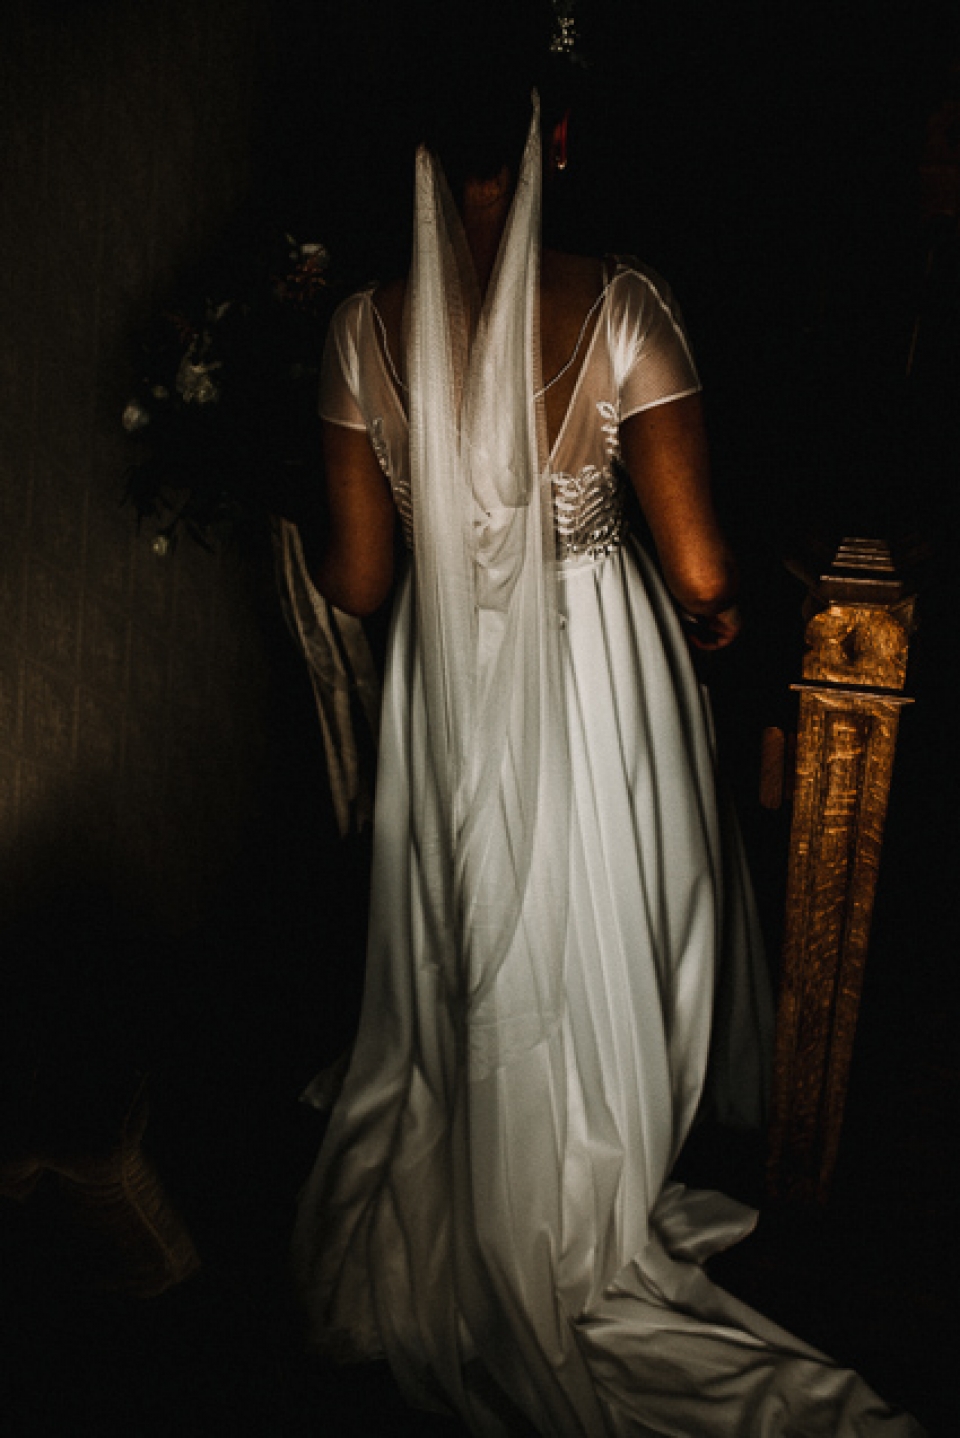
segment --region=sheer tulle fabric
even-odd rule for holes
[[[433,161],[420,156],[408,363],[414,556],[396,594],[384,684],[366,993],[354,1055],[299,1211],[293,1257],[315,1344],[344,1359],[384,1355],[414,1405],[456,1411],[480,1438],[538,1434],[556,1438],[794,1438],[915,1438],[921,1430],[885,1407],[863,1382],[713,1286],[699,1265],[751,1229],[756,1214],[719,1194],[690,1192],[668,1180],[676,1155],[704,1101],[733,1123],[757,1122],[770,1014],[763,960],[739,845],[717,813],[710,720],[670,601],[652,564],[633,543],[558,565],[553,554],[553,504],[536,401],[539,168],[535,120],[494,281],[482,308],[471,286],[458,222]],[[371,327],[366,349],[349,355],[357,414],[383,372]],[[388,393],[376,401],[392,453],[404,450],[406,417]],[[644,393],[673,393],[691,377],[682,353]],[[592,407],[600,461],[617,394]],[[630,351],[641,354],[651,311],[640,307]],[[673,322],[662,323],[655,353],[662,360]]]
[[[540,188],[539,130],[534,117],[500,254],[482,306],[460,221],[439,166],[424,149],[417,155],[415,243],[410,281],[410,468],[416,556],[416,613],[438,809],[426,812],[417,846],[432,870],[426,888],[437,897],[436,924],[453,923],[446,983],[466,998],[465,1028],[471,1076],[482,1076],[539,1042],[559,1024],[562,1000],[562,945],[565,922],[569,776],[560,685],[559,636],[551,495],[541,465],[536,395],[538,249],[528,238],[539,231]]]

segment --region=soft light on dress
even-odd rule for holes
[[[709,1282],[700,1263],[750,1230],[756,1214],[720,1194],[685,1190],[668,1175],[702,1101],[730,1124],[759,1122],[771,1006],[738,836],[718,819],[709,715],[671,602],[653,565],[627,532],[614,464],[621,421],[700,388],[679,317],[666,286],[647,270],[619,263],[609,275],[569,409],[546,464],[536,369],[536,254],[539,236],[539,152],[534,126],[488,306],[478,317],[462,272],[462,241],[432,160],[420,155],[418,240],[407,378],[395,373],[369,289],[348,300],[333,320],[320,404],[326,420],[367,432],[392,488],[411,557],[395,598],[381,717],[368,966],[360,1034],[317,1164],[301,1196],[293,1257],[316,1345],[345,1360],[385,1355],[412,1404],[459,1412],[475,1434],[706,1438],[920,1434],[912,1419],[892,1413],[863,1383]],[[453,540],[417,491],[435,435],[424,396],[438,376],[454,393],[436,402],[442,441],[470,451],[451,462]],[[456,667],[467,661],[484,679],[474,691]],[[452,330],[429,307],[455,301]],[[542,693],[556,686],[556,715],[542,712]],[[466,648],[444,656],[462,624]],[[513,401],[508,380],[519,374],[526,391]],[[445,575],[445,541],[458,550]],[[542,509],[551,542],[537,533]]]

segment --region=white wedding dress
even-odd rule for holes
[[[629,415],[699,388],[678,314],[663,283],[637,265],[610,266],[567,415],[548,460],[548,502],[559,562],[548,570],[564,745],[560,761],[543,739],[538,785],[524,790],[523,774],[483,801],[484,774],[474,775],[473,803],[508,812],[515,781],[518,813],[535,800],[538,821],[525,856],[493,854],[493,885],[467,912],[438,844],[448,783],[432,722],[417,503],[409,371],[389,355],[371,289],[354,296],[336,314],[327,348],[320,410],[328,421],[366,431],[392,488],[411,558],[396,595],[382,705],[367,979],[360,1032],[319,1158],[301,1197],[293,1257],[315,1344],[343,1359],[385,1356],[413,1405],[457,1412],[475,1434],[705,1438],[920,1434],[912,1419],[892,1413],[864,1383],[710,1283],[700,1263],[750,1230],[756,1214],[720,1194],[690,1191],[669,1180],[672,1166],[701,1104],[731,1125],[759,1124],[771,1018],[763,960],[736,831],[718,818],[709,714],[671,601],[652,563],[626,531],[616,460],[619,424]],[[486,923],[502,886],[503,909],[516,910],[506,938],[491,938],[489,972],[477,974],[465,952]],[[491,843],[513,831],[501,812]]]

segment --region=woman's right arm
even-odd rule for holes
[[[335,607],[355,616],[370,615],[384,603],[393,584],[395,508],[387,479],[379,465],[366,432],[324,420],[322,427],[326,477],[327,522],[318,552],[310,560],[310,575],[322,595]]]

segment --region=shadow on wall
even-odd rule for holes
[[[0,277],[0,376],[5,394],[0,434],[0,914],[25,883],[51,888],[50,863],[69,869],[78,858],[89,882],[121,905],[130,893],[185,929],[197,920],[198,891],[232,861],[262,754],[263,648],[250,601],[251,576],[241,562],[182,552],[160,564],[121,499],[129,454],[119,419],[130,384],[129,338],[191,255],[202,252],[249,194],[261,67],[262,3],[174,2],[159,8],[109,4],[4,7],[0,23],[0,90],[3,94],[4,200],[0,229],[5,258]]]

